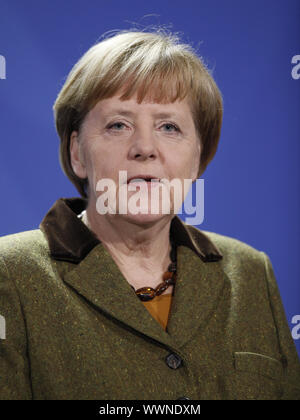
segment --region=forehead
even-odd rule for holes
[[[192,118],[191,111],[190,101],[186,98],[172,102],[165,103],[152,101],[150,98],[144,98],[142,102],[137,102],[137,95],[133,95],[130,99],[121,99],[121,95],[117,94],[109,98],[103,99],[97,102],[96,104],[89,113],[90,114],[96,116],[105,117],[114,114],[122,115],[132,117],[144,114],[149,116],[165,118],[171,117],[183,119],[188,119]]]

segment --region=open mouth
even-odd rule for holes
[[[142,182],[153,183],[159,183],[160,181],[160,179],[153,176],[143,176],[137,175],[139,176],[135,176],[128,179],[127,184],[132,183],[138,183]]]

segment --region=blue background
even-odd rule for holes
[[[300,178],[299,173],[300,153],[300,79],[295,80],[291,77],[292,57],[300,53],[300,0],[294,0],[154,0],[147,2],[129,0],[49,1],[32,1],[0,0],[0,54],[6,58],[6,80],[0,80],[0,181],[1,193],[0,234],[4,235],[38,227],[40,221],[57,198],[79,195],[61,171],[58,160],[59,141],[54,128],[52,105],[71,67],[88,48],[97,41],[104,32],[114,29],[128,29],[134,26],[143,29],[149,25],[167,25],[171,30],[182,33],[183,40],[192,44],[204,58],[223,94],[224,100],[224,123],[218,152],[205,173],[205,219],[200,228],[237,238],[267,253],[271,258],[289,323],[292,330],[292,317],[300,312],[300,268],[299,263],[300,241]],[[300,355],[300,338],[295,342]]]

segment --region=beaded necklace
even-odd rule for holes
[[[176,281],[177,264],[176,257],[177,254],[175,244],[171,239],[171,246],[170,257],[172,262],[169,265],[167,271],[163,275],[163,281],[154,289],[150,287],[143,287],[136,290],[131,286],[141,301],[148,301],[153,299],[157,296],[159,296],[172,285],[175,285]]]

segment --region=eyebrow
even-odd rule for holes
[[[105,116],[107,116],[111,114],[120,114],[126,116],[133,116],[134,114],[133,112],[121,109],[116,109],[114,110],[113,108],[113,110],[106,112],[108,113],[104,112]]]
[[[159,113],[154,113],[154,116],[157,118],[182,118],[177,113],[171,112],[157,112]],[[131,117],[135,115],[135,112],[130,111],[122,109],[115,109],[117,110],[112,110],[108,112],[105,116],[109,116],[111,114],[118,114]]]
[[[178,114],[170,112],[171,113],[165,112],[161,112],[154,115],[157,117],[162,118],[171,118],[175,117],[180,118],[180,116]]]

